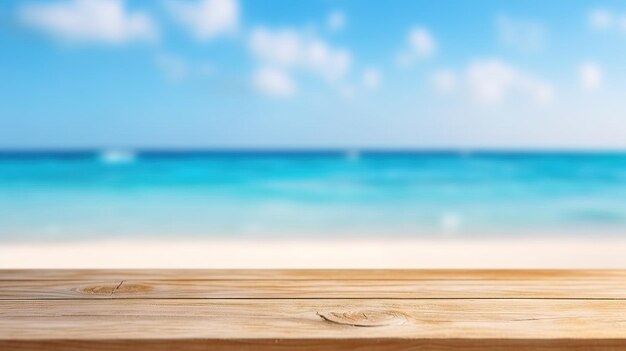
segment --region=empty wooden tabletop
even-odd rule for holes
[[[336,350],[607,350],[626,349],[626,271],[612,270],[312,270],[0,270],[0,350]]]

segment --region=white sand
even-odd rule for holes
[[[485,238],[459,239],[386,239],[301,240],[265,239],[245,240],[241,239],[169,240],[140,240],[92,241],[36,244],[32,243],[0,243],[0,268],[334,268],[626,268],[626,238],[609,237],[595,238],[568,238],[560,239],[552,237],[548,239],[536,238],[505,239]]]

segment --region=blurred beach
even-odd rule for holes
[[[614,153],[479,152],[341,151],[261,152],[207,151],[139,151],[109,150],[72,152],[7,152],[0,154],[0,267],[51,267],[94,266],[111,267],[287,267],[574,267],[579,266],[626,267],[626,210],[626,154]]]
[[[626,72],[622,58],[626,57],[626,7],[624,1],[608,0],[597,3],[582,0],[532,1],[298,1],[203,0],[157,1],[122,0],[9,0],[0,2],[0,267],[246,267],[386,267],[435,268],[626,267]]]

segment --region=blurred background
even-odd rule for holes
[[[9,0],[0,2],[0,266],[104,266],[112,264],[158,266],[317,266],[316,256],[327,254],[325,264],[339,266],[626,266],[621,254],[626,246],[626,7],[622,1],[494,1],[233,0],[165,0],[161,1],[105,0]]]

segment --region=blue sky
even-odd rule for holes
[[[274,0],[256,1],[234,0],[143,1],[101,0],[1,1],[0,6],[0,148],[154,147],[159,148],[292,148],[376,147],[387,148],[626,148],[626,5],[619,1],[468,1]]]

